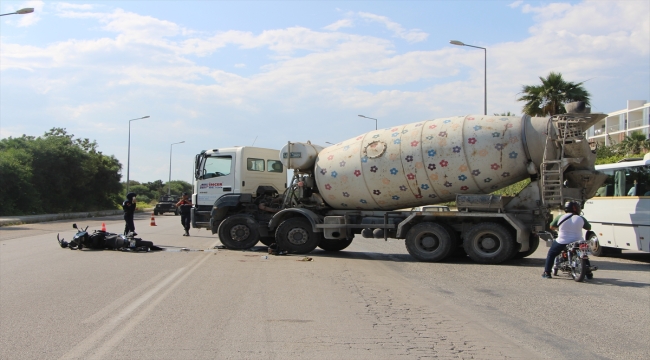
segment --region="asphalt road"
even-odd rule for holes
[[[248,251],[213,250],[219,239],[204,230],[191,230],[192,237],[183,237],[179,217],[168,215],[156,217],[157,227],[149,227],[149,217],[141,214],[135,227],[142,238],[167,247],[171,251],[144,253],[60,249],[55,239],[58,232],[68,240],[73,236],[72,221],[0,227],[0,359],[418,359],[422,358],[501,359],[650,359],[650,254],[629,254],[614,258],[592,258],[592,262],[600,267],[593,280],[577,284],[565,275],[547,281],[540,277],[546,252],[544,244],[532,257],[495,266],[475,264],[466,258],[454,258],[444,263],[417,263],[407,254],[402,241],[356,239],[349,248],[339,253],[311,252],[312,261],[303,261],[305,256],[265,256],[265,246]],[[80,225],[92,225],[88,230],[99,229],[103,221],[111,232],[121,232],[124,223],[117,217],[78,220]],[[205,251],[178,251],[182,247]]]

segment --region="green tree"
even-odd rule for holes
[[[172,180],[172,181],[167,184],[166,183],[165,189],[167,189],[167,185],[171,184],[171,194],[174,195],[179,195],[185,192],[192,194],[193,190],[193,185],[185,181],[179,180]],[[165,194],[167,193],[166,191]]]
[[[500,114],[498,113],[494,113],[494,116],[514,116],[512,117],[516,116],[516,114],[512,113],[509,111],[501,113]]]
[[[590,97],[590,93],[582,87],[585,82],[576,83],[564,81],[561,73],[550,72],[546,78],[540,76],[541,85],[524,85],[521,92],[522,96],[517,100],[526,102],[522,110],[525,114],[542,117],[565,113],[564,105],[571,102],[578,101],[582,101],[589,105]]]
[[[85,211],[115,208],[119,198],[121,165],[115,157],[104,155],[98,151],[96,142],[85,139],[76,139],[63,128],[53,128],[41,137],[23,136],[19,138],[9,138],[0,140],[0,164],[2,176],[0,215],[16,215],[34,213],[51,213],[77,211]]]
[[[646,135],[639,131],[636,131],[625,137],[623,141],[616,145],[620,153],[627,155],[631,155],[640,154],[645,151],[650,150],[650,139],[647,138]]]

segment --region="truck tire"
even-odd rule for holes
[[[154,210],[154,215],[157,216],[159,215],[159,212]]]
[[[454,250],[455,244],[452,237],[444,225],[428,222],[424,222],[414,226],[407,232],[405,242],[406,248],[410,255],[419,261],[434,262],[444,260]]]
[[[478,263],[489,264],[498,264],[511,258],[516,248],[513,238],[509,231],[503,226],[497,223],[485,222],[474,225],[465,235],[463,245],[466,252],[471,259]]]
[[[529,256],[533,254],[537,249],[540,241],[539,236],[532,234],[531,235],[529,239],[529,250],[522,252],[518,252],[514,255],[513,259],[521,259]]]
[[[219,226],[218,231],[218,235],[221,242],[227,249],[241,250],[250,248],[257,244],[260,238],[258,229],[257,228],[258,224],[252,217],[245,215],[238,214],[229,217],[223,220]]]
[[[305,254],[310,252],[318,246],[323,237],[321,233],[317,233],[313,232],[311,223],[307,219],[299,217],[291,218],[282,222],[276,231],[276,238],[279,249],[285,250],[290,253]]]
[[[346,248],[351,244],[352,240],[353,239],[344,239],[340,240],[332,239],[322,239],[319,244],[318,247],[325,251],[329,251],[333,252],[342,250]]]
[[[178,209],[175,209],[174,214],[176,216],[180,215],[180,213]]]

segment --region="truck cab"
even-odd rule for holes
[[[233,147],[205,150],[195,156],[195,168],[194,191],[192,198],[194,206],[192,210],[192,227],[197,228],[211,228],[210,222],[211,212],[217,200],[224,195],[233,195],[244,194],[256,197],[260,188],[269,189],[282,193],[286,187],[287,179],[287,172],[279,158],[279,151],[274,149],[237,146]]]

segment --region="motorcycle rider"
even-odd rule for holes
[[[185,230],[184,236],[190,236],[189,231],[190,227],[192,203],[189,199],[189,195],[186,191],[182,195],[182,199],[175,206],[180,209],[181,222]]]
[[[558,237],[554,239],[546,258],[544,273],[542,274],[542,278],[548,279],[552,278],[551,271],[555,257],[559,255],[566,246],[566,245],[583,239],[582,234],[582,229],[590,230],[591,226],[587,220],[580,215],[581,209],[580,204],[576,202],[570,201],[565,203],[564,210],[566,214],[557,216],[550,224],[550,229],[558,231]]]
[[[126,236],[129,232],[133,232],[136,236],[135,230],[134,221],[134,213],[136,209],[136,198],[137,194],[133,192],[129,192],[126,196],[126,200],[122,204],[124,212],[125,227],[124,234]]]

